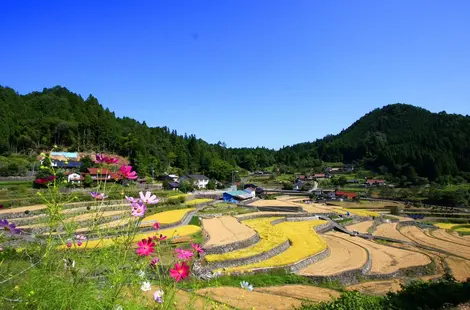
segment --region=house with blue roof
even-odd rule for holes
[[[223,193],[223,199],[225,202],[232,203],[238,203],[245,200],[251,199],[255,197],[255,191],[247,188],[248,189],[242,190],[232,191]]]

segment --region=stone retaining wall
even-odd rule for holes
[[[228,260],[217,262],[208,262],[205,268],[211,270],[221,268],[225,268],[256,263],[260,261],[266,260],[274,256],[278,255],[287,250],[290,246],[289,240],[287,240],[280,245],[260,254],[244,258]]]
[[[207,248],[203,246],[206,255],[213,254],[220,254],[229,252],[248,247],[255,244],[261,240],[261,239],[258,233],[257,233],[251,237],[244,240],[239,241],[224,245],[221,245]]]
[[[265,214],[262,212],[260,212],[256,214],[253,214],[237,217],[238,222],[239,221],[243,221],[257,218],[276,217],[302,217],[309,216],[313,215],[313,214],[305,212],[306,213],[292,214]]]

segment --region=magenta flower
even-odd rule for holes
[[[77,240],[81,240],[82,241],[87,239],[87,237],[83,235],[79,234],[77,235],[75,235],[75,239]]]
[[[7,219],[2,219],[4,220],[0,220],[0,230],[3,230],[8,232],[11,234],[19,234],[21,233],[20,229],[16,228],[16,225],[13,223],[9,223]]]
[[[146,206],[141,202],[135,202],[131,204],[132,210],[131,214],[135,217],[140,217],[144,216],[144,215],[146,211]]]
[[[153,253],[155,249],[154,250],[155,243],[152,242],[150,238],[148,239],[142,239],[142,241],[139,241],[138,244],[138,248],[136,251],[136,253],[140,256],[148,256],[152,253]]]
[[[106,162],[105,161],[105,156],[102,154],[96,154],[95,158],[95,162],[100,163]]]
[[[56,179],[56,176],[50,176],[43,178],[39,178],[34,181],[37,183],[43,185],[48,183]]]
[[[159,236],[155,236],[154,235],[153,240],[160,241],[162,241],[168,238],[166,237],[168,236],[163,236],[161,233]]]
[[[106,163],[111,164],[115,164],[119,163],[119,159],[117,158],[110,157],[106,159]]]
[[[148,204],[156,204],[160,201],[159,200],[156,196],[157,195],[152,195],[150,191],[147,191],[145,195],[141,192],[139,193],[140,195],[140,199],[143,203]]]
[[[160,258],[156,257],[154,258],[150,261],[150,265],[151,267],[155,267],[156,265],[157,263],[158,265],[159,259]]]
[[[175,251],[178,255],[178,259],[186,260],[190,260],[192,258],[193,254],[191,251],[189,251],[182,249],[176,249]]]
[[[70,242],[69,241],[66,245],[68,246],[66,247],[70,247],[68,248],[72,247],[72,243]]]
[[[201,248],[203,247],[199,244],[195,244],[191,243],[192,248],[198,253],[202,253],[205,251]]]
[[[189,273],[189,266],[185,263],[187,262],[182,262],[181,266],[177,263],[176,262],[173,269],[170,269],[170,276],[175,279],[176,282],[180,282],[179,281],[188,277]]]
[[[123,165],[122,167],[121,165],[120,171],[123,177],[129,179],[137,179],[137,176],[135,171],[130,171],[132,170],[132,166],[128,165]]]
[[[105,193],[90,192],[91,196],[97,200],[102,200],[107,198],[109,197],[104,194]]]
[[[157,222],[156,221],[153,225],[153,228],[156,230],[160,229],[160,224]]]
[[[139,199],[136,199],[132,197],[125,196],[125,199],[131,203],[138,202],[139,202]]]

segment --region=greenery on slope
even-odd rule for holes
[[[165,127],[151,127],[130,118],[118,118],[110,111],[102,107],[96,98],[91,95],[84,99],[62,87],[56,87],[24,95],[17,94],[13,89],[0,87],[0,155],[4,156],[13,153],[31,154],[50,147],[54,144],[69,151],[107,151],[128,157],[139,173],[150,175],[153,169],[157,172],[168,171],[170,167],[178,173],[203,173],[220,180],[231,180],[231,172],[239,167],[247,170],[268,169],[281,172],[310,171],[313,167],[317,173],[326,162],[352,163],[391,177],[394,183],[402,185],[410,184],[423,185],[432,180],[442,184],[465,182],[470,179],[470,117],[442,112],[437,114],[410,105],[395,104],[374,110],[337,135],[331,135],[313,142],[301,143],[275,151],[264,148],[227,148],[224,143],[210,144],[193,136],[181,135]],[[0,165],[0,173],[8,174],[8,165]]]

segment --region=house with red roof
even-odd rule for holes
[[[351,199],[351,200],[357,198],[357,194],[352,192],[336,191],[335,190],[335,194],[336,198]]]
[[[122,176],[121,174],[117,172],[113,172],[110,170],[106,168],[87,168],[88,172],[86,173],[81,173],[84,178],[86,175],[90,175],[93,181],[117,181],[122,180]]]

